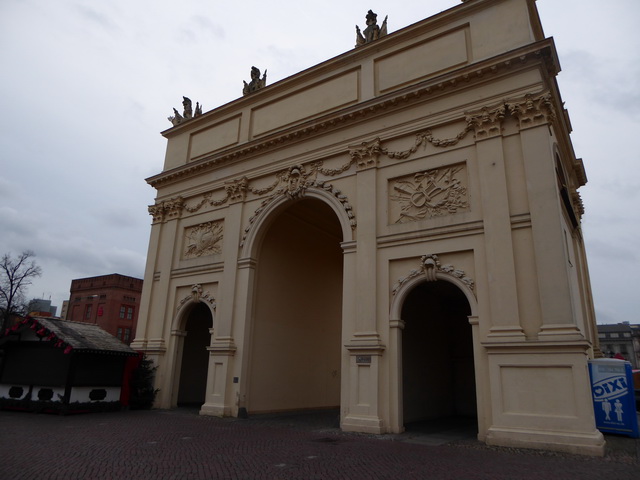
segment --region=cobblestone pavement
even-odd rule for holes
[[[197,416],[194,411],[178,409],[169,411],[133,411],[65,416],[0,411],[0,479],[23,480],[72,479],[181,479],[269,479],[338,479],[345,480],[368,479],[506,479],[611,480],[640,479],[640,441],[623,437],[607,437],[610,447],[605,457],[597,458],[520,449],[488,447],[467,436],[452,436],[449,442],[431,434],[373,435],[343,433],[335,425],[335,413],[328,422],[326,416],[253,417],[245,420]]]

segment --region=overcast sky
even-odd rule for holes
[[[155,0],[0,0],[0,254],[33,250],[44,274],[29,289],[28,298],[50,298],[59,308],[68,297],[71,279],[115,273],[143,278],[151,221],[146,207],[154,202],[155,192],[143,179],[162,171],[166,141],[159,133],[171,126],[167,119],[175,106],[180,112],[183,94],[203,104],[205,112],[240,97],[252,65],[268,70],[268,85],[354,48],[354,24],[364,27],[367,9],[374,9],[380,22],[387,14],[390,33],[461,3],[457,0],[329,1],[319,2],[281,1]],[[546,36],[554,36],[562,68],[558,82],[575,131],[572,135],[576,155],[584,159],[589,183],[580,190],[586,209],[583,225],[598,323],[640,322],[638,285],[635,273],[639,266],[639,239],[640,66],[639,0],[537,0]]]

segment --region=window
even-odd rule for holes
[[[85,306],[85,319],[90,319],[91,317],[92,309],[92,305],[90,304]]]
[[[128,307],[127,310],[127,319],[131,320],[133,317],[133,307]]]
[[[619,333],[611,333],[610,336],[610,338],[619,338]]]
[[[120,318],[125,318],[125,307],[124,305],[120,307]]]
[[[131,328],[127,327],[118,327],[117,329],[117,333],[116,337],[122,341],[124,343],[129,344],[131,340]]]
[[[99,317],[103,316],[104,312],[104,304],[99,304],[98,307],[97,312],[97,316]]]

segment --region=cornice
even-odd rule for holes
[[[424,101],[484,82],[489,78],[509,71],[527,67],[542,62],[549,74],[554,75],[559,71],[559,64],[552,39],[548,39],[475,63],[456,70],[358,104],[285,129],[276,133],[249,142],[237,147],[226,150],[166,171],[146,179],[152,187],[157,188],[191,177],[220,166],[239,161],[304,140],[312,136],[330,132],[389,112],[390,110],[399,109],[418,101]]]
[[[505,0],[477,0],[471,3],[461,3],[439,13],[395,31],[375,41],[347,51],[278,81],[248,96],[239,97],[188,121],[169,128],[160,133],[168,138],[189,129],[194,125],[206,123],[214,113],[238,111],[254,103],[259,96],[264,100],[274,97],[283,91],[304,83],[308,83],[332,74],[337,68],[354,66],[360,61],[383,50],[388,50],[417,36],[427,34],[438,36],[438,29],[462,21],[475,11],[490,8],[495,4]]]

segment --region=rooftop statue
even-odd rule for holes
[[[246,95],[266,86],[266,79],[267,73],[266,69],[261,79],[260,76],[260,70],[254,66],[252,66],[251,71],[251,80],[248,84],[245,80],[244,82],[243,95]]]
[[[377,15],[371,10],[369,10],[366,17],[366,24],[367,26],[363,33],[356,24],[356,47],[358,47],[371,42],[383,36],[387,35],[387,17],[386,15],[381,27],[377,26]]]
[[[183,97],[183,113],[182,115],[173,107],[174,115],[167,118],[174,126],[180,124],[189,119],[202,115],[202,106],[196,101],[195,115],[193,112],[192,105],[192,101],[187,97]]]

